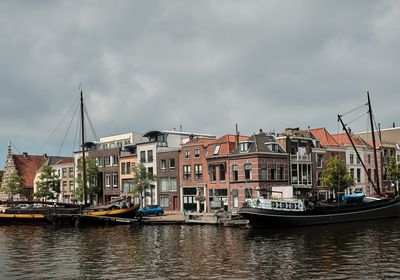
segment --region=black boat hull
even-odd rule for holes
[[[293,211],[288,211],[272,210],[257,208],[241,208],[238,213],[247,219],[248,219],[250,224],[255,227],[288,227],[307,226],[349,222],[387,218],[394,217],[398,217],[400,213],[400,199],[394,200],[384,200],[354,205],[334,207],[319,207],[312,210],[299,212]]]

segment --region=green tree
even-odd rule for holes
[[[338,192],[344,191],[346,188],[354,186],[354,179],[349,173],[347,169],[346,164],[344,160],[337,156],[334,156],[327,160],[325,169],[322,173],[321,184],[327,187],[332,190],[336,190]]]
[[[35,193],[34,194],[35,197],[49,199],[58,199],[58,195],[60,194],[60,181],[59,177],[55,174],[53,168],[50,166],[44,166],[39,177],[39,181],[37,183],[37,189]]]
[[[133,167],[132,169],[134,176],[132,180],[132,184],[133,188],[132,193],[140,197],[140,205],[141,207],[144,200],[144,193],[146,189],[147,188],[157,179],[155,175],[152,173],[148,172],[147,168],[145,167],[143,163],[139,163],[139,164]]]
[[[400,181],[400,164],[397,164],[396,161],[395,157],[390,157],[389,160],[387,168],[388,179],[394,182],[397,182],[399,179]]]
[[[8,178],[5,178],[5,182],[4,186],[2,190],[3,192],[9,195],[11,195],[11,199],[13,200],[14,195],[20,194],[21,195],[23,194],[24,180],[25,179],[16,172],[18,171],[14,171]]]
[[[93,204],[93,196],[99,195],[102,189],[97,183],[98,169],[95,158],[91,158],[89,157],[87,158],[86,159],[86,165],[87,187],[87,194],[90,200],[90,203]],[[82,201],[83,201],[83,176],[77,176],[79,177],[75,179],[78,185],[77,189],[75,191],[75,196],[77,200]],[[82,161],[79,161],[78,164],[77,168],[79,173],[82,174],[83,170]]]

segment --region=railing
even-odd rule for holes
[[[295,155],[290,155],[290,160],[293,161],[311,161],[311,155],[307,154],[308,155],[301,155],[297,154]]]

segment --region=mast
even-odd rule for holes
[[[376,187],[372,179],[371,180],[371,175],[368,171],[356,147],[355,146],[354,142],[343,121],[340,114],[339,116],[338,114],[338,119],[341,123],[343,127],[343,128],[347,135],[352,145],[352,146],[356,153],[358,159],[362,165],[364,170],[366,173],[368,177],[368,180],[371,182],[374,189],[379,195],[380,193],[380,192],[379,188]]]
[[[376,148],[375,132],[374,129],[373,120],[372,109],[370,100],[369,91],[367,91],[368,104],[369,110],[369,114],[370,118],[371,126],[372,137],[374,154],[375,168],[375,173],[374,175],[377,186],[376,190],[378,195],[381,193],[380,190],[379,174],[378,169],[377,153]]]
[[[81,128],[82,140],[81,144],[82,158],[82,166],[83,192],[83,203],[86,204],[87,200],[87,183],[86,164],[85,145],[85,137],[84,120],[83,93],[81,89],[80,105],[81,115]]]

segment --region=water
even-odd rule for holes
[[[10,226],[0,225],[0,279],[367,279],[381,279],[400,278],[400,219],[389,219],[379,221],[301,228],[273,230],[258,230],[210,226],[182,225],[94,227],[74,228],[61,228],[50,226]]]

